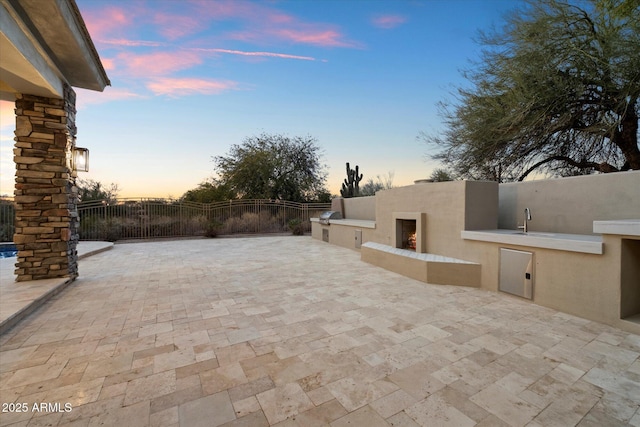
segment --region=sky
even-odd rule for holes
[[[264,133],[315,137],[327,172],[327,188],[336,195],[346,174],[345,164],[358,165],[365,179],[392,176],[395,187],[428,177],[440,165],[428,157],[435,151],[419,139],[421,132],[436,134],[444,129],[437,107],[438,101],[453,100],[455,88],[467,84],[460,73],[480,57],[478,31],[502,26],[504,14],[515,6],[512,0],[273,0],[269,1],[219,0],[76,0],[112,85],[101,92],[77,89],[77,146],[90,149],[90,171],[78,177],[118,185],[120,197],[178,197],[215,174],[213,157],[227,154],[232,144],[241,144],[244,138]],[[12,159],[14,121],[11,103],[1,101],[0,106],[0,195],[13,194],[15,168]]]

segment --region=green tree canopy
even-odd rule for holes
[[[115,203],[119,190],[118,184],[112,183],[107,186],[98,181],[87,179],[77,179],[76,186],[78,189],[78,197],[81,202],[96,201],[106,200],[109,203]]]
[[[370,177],[360,189],[359,196],[374,196],[377,191],[389,189],[393,188],[394,172],[390,171],[385,176],[377,175],[375,180]]]
[[[640,0],[591,0],[571,3],[557,0],[529,0],[524,8],[507,16],[505,27],[491,34],[480,34],[480,41],[485,47],[479,66],[463,75],[472,83],[472,88],[458,88],[456,101],[440,105],[446,129],[440,136],[422,135],[428,143],[436,143],[442,150],[432,157],[440,160],[457,175],[470,179],[521,180],[532,172],[558,176],[640,169],[640,150],[638,144],[638,120],[640,109]]]
[[[241,145],[232,145],[228,155],[213,157],[222,184],[227,185],[242,198],[256,199],[261,198],[305,202],[321,200],[325,202],[330,195],[324,186],[326,175],[321,159],[320,150],[316,139],[310,136],[300,137],[290,137],[278,134],[262,134],[258,136],[246,137]]]
[[[183,195],[182,200],[192,202],[205,203],[209,203],[228,200],[237,198],[235,192],[231,189],[229,185],[221,183],[214,179],[206,181],[199,184],[196,188],[189,190]]]
[[[433,170],[431,176],[430,174],[430,179],[434,182],[441,182],[452,181],[455,179],[453,175],[448,170],[441,168],[437,168]]]

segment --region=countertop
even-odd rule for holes
[[[472,240],[500,243],[537,248],[542,248],[574,252],[597,254],[603,254],[603,247],[602,236],[555,233],[533,232],[525,233],[519,230],[503,229],[496,229],[492,230],[462,230],[461,237],[466,240]]]
[[[611,220],[593,221],[593,232],[601,234],[630,235],[628,236],[640,236],[640,219],[629,219],[625,220]]]

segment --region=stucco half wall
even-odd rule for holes
[[[529,223],[529,230],[536,231],[581,234],[593,234],[593,221],[623,219],[640,219],[640,170],[614,173],[500,184],[499,189],[499,210],[498,229],[515,229],[518,224],[522,224],[524,207],[529,207],[533,218]]]
[[[500,291],[501,248],[529,252],[533,254],[533,302],[565,312],[625,329],[640,334],[640,303],[629,302],[640,295],[640,232],[594,231],[595,224],[615,220],[630,220],[634,224],[640,223],[640,171],[613,173],[498,185],[494,182],[459,181],[421,184],[380,191],[375,196],[375,218],[362,233],[362,243],[373,242],[394,248],[393,222],[399,211],[426,215],[425,253],[459,259],[479,266],[479,287],[493,291]],[[534,244],[535,239],[526,235],[506,243],[470,238],[468,231],[502,232],[509,231],[518,234],[517,226],[522,226],[525,206],[531,210],[532,218],[528,227],[532,232],[563,233],[579,240],[597,241],[603,250],[595,253],[584,250],[551,248]],[[429,283],[425,265],[366,249],[362,251],[362,259]],[[331,227],[329,242],[354,249],[354,230],[347,215],[340,225],[313,224],[313,238],[322,239],[322,230]],[[347,198],[344,202],[346,212],[351,201]],[[469,280],[468,286],[478,286]],[[455,274],[453,268],[445,272]]]

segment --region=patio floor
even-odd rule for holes
[[[0,259],[0,334],[5,332],[43,304],[54,295],[60,292],[72,282],[67,278],[60,278],[31,281],[17,282],[14,275],[16,259],[12,257]],[[82,259],[113,248],[113,243],[107,242],[86,241],[78,243],[78,258]]]
[[[80,262],[80,278],[0,337],[0,425],[147,426],[405,426],[567,426],[640,425],[640,336],[552,310],[506,295],[470,288],[424,284],[359,261],[360,253],[301,236],[124,243]],[[8,402],[26,404],[27,412],[17,412]],[[36,412],[34,404],[51,404]]]

